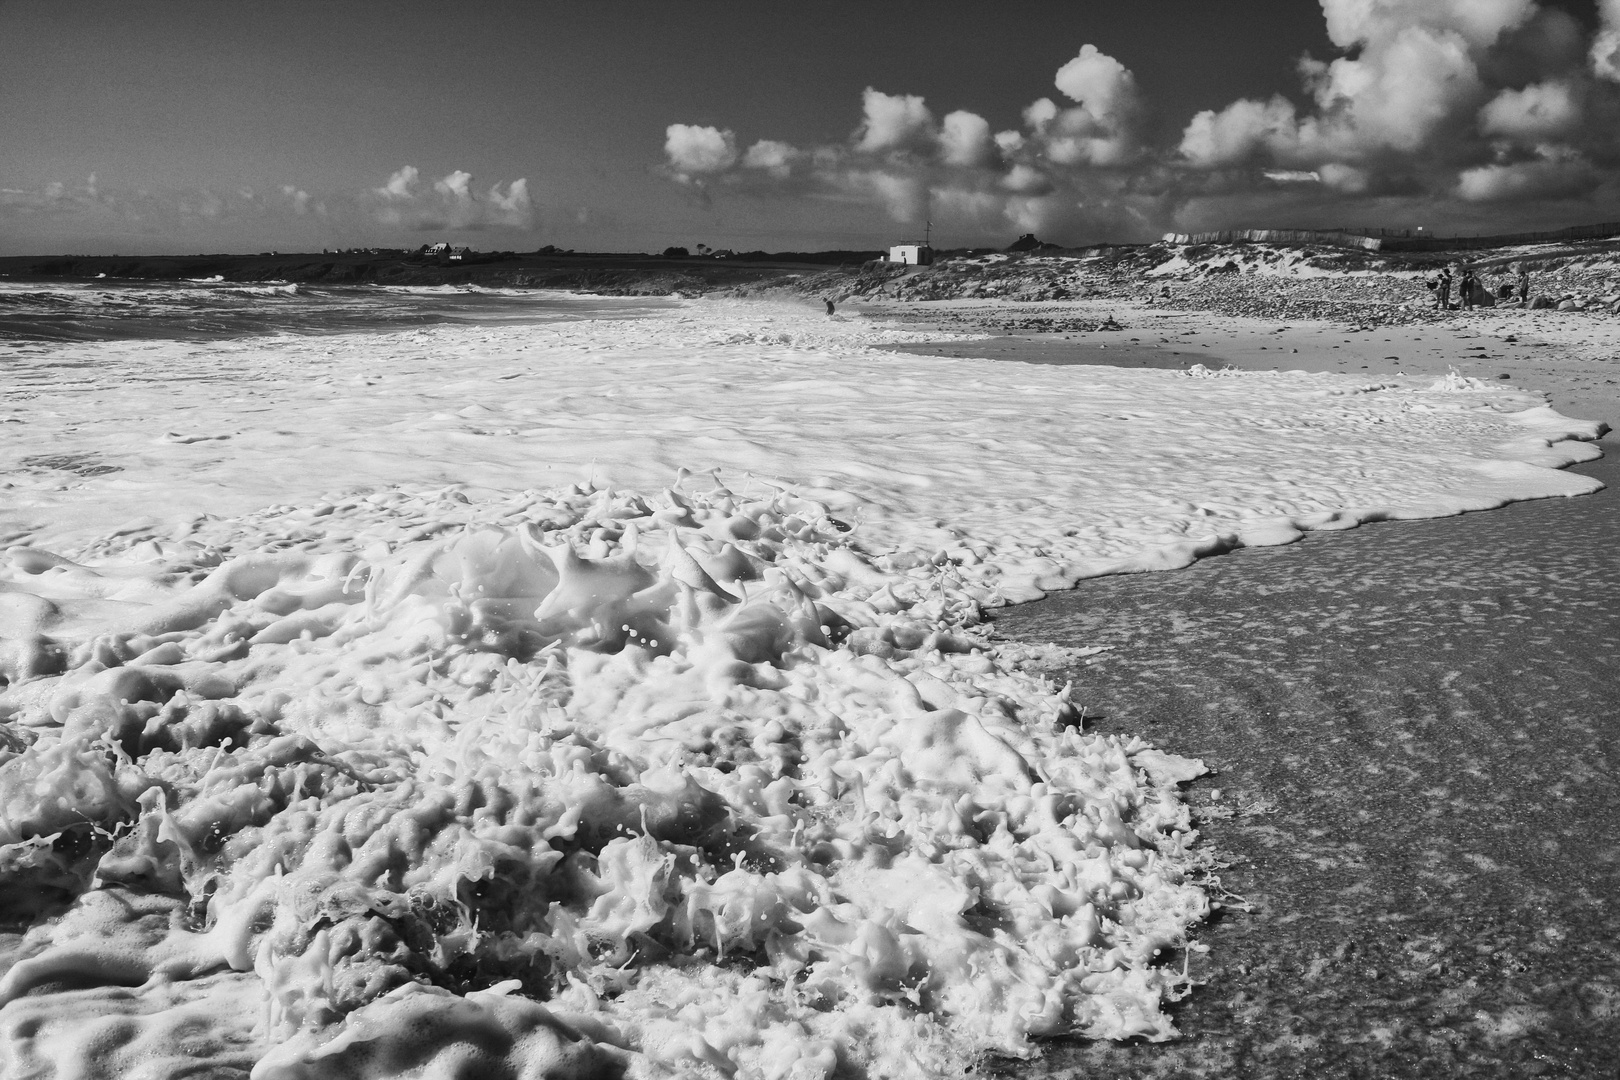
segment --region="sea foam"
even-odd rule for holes
[[[1209,912],[1195,832],[1175,789],[1203,767],[1135,739],[1086,733],[1067,695],[986,636],[983,612],[1093,574],[1171,566],[1243,543],[1283,543],[1308,529],[1472,509],[1593,486],[1549,467],[1585,457],[1595,431],[1509,389],[1375,386],[1295,373],[1191,379],[1173,372],[1043,368],[894,356],[870,348],[915,333],[777,307],[697,304],[658,318],[221,343],[66,346],[14,358],[35,376],[0,439],[54,454],[7,473],[9,551],[0,574],[0,893],[16,933],[0,939],[0,1061],[7,1075],[160,1076],[202,1067],[257,1076],[538,1075],[938,1076],[988,1051],[1028,1055],[1041,1035],[1167,1039],[1191,929]]]

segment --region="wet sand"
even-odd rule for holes
[[[1461,374],[1543,393],[1558,412],[1620,428],[1620,317],[1597,313],[1497,310],[1457,313],[1446,322],[1359,327],[1317,321],[1283,322],[1202,312],[1184,312],[1152,305],[1073,301],[1026,304],[979,301],[943,301],[911,304],[862,305],[865,313],[945,330],[969,330],[1015,319],[1040,318],[1067,328],[1038,333],[1002,334],[982,341],[949,341],[899,347],[899,351],[922,355],[981,356],[1041,363],[1183,368],[1198,362],[1213,368],[1232,366],[1247,370],[1302,370],[1386,379],[1405,377],[1427,383],[1455,369]],[[1105,317],[1117,318],[1122,330],[1089,330]]]
[[[1201,984],[1174,1012],[1185,1037],[1167,1045],[1053,1042],[1040,1063],[992,1062],[991,1073],[1020,1077],[1620,1077],[1620,634],[1620,439],[1609,437],[1603,460],[1576,467],[1610,485],[1595,496],[1521,503],[1493,512],[1312,535],[1289,547],[1243,550],[1172,573],[1096,579],[1041,602],[997,613],[997,634],[1019,640],[1108,648],[1054,677],[1068,680],[1092,730],[1139,734],[1176,753],[1202,757],[1214,772],[1189,786],[1202,834],[1225,863],[1218,882],[1233,898],[1197,936],[1189,967]],[[904,351],[1049,363],[1304,369],[1376,376],[1438,377],[1450,369],[1542,392],[1561,413],[1620,425],[1620,324],[1599,316],[1477,312],[1450,324],[1362,329],[1145,310],[1117,314],[1125,331],[1031,333],[910,347]]]
[[[1284,1077],[1615,1076],[1620,1033],[1620,558],[1615,555],[1620,489],[1620,445],[1603,461],[1576,467],[1611,485],[1593,497],[1537,501],[1455,518],[1376,525],[1203,561],[1182,572],[1089,580],[1071,592],[1000,613],[996,632],[1020,640],[1109,647],[1064,677],[1093,730],[1138,733],[1177,753],[1201,757],[1215,772],[1189,787],[1203,834],[1228,864],[1220,884],[1253,907],[1231,906],[1200,932],[1191,968],[1202,984],[1175,1012],[1185,1038],[1160,1046],[1055,1043],[1043,1062],[999,1069],[1015,1076]]]

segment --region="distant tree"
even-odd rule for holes
[[[690,253],[687,248],[680,246],[671,246],[663,250],[663,257],[668,258],[684,258],[689,257]]]
[[[696,244],[696,250],[699,256],[703,256],[708,255],[711,250],[709,246],[702,243]]]

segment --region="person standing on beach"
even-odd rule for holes
[[[1464,309],[1471,309],[1474,305],[1474,291],[1475,283],[1474,272],[1471,266],[1465,265],[1462,270],[1459,282],[1460,298],[1460,306]]]
[[[1438,282],[1437,293],[1437,300],[1438,308],[1443,311],[1450,309],[1450,296],[1452,284],[1451,268],[1447,266],[1441,269]]]
[[[825,298],[826,312],[829,317],[833,316],[835,311],[834,301],[830,298]]]
[[[1517,296],[1522,305],[1527,305],[1529,298],[1529,277],[1527,268],[1522,261],[1515,265],[1516,273]]]

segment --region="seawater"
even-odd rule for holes
[[[923,1077],[958,1073],[983,1052],[1030,1055],[1040,1035],[1167,1039],[1176,1033],[1165,1006],[1190,988],[1180,956],[1208,908],[1201,852],[1177,788],[1202,766],[1130,735],[1086,732],[1069,695],[1027,666],[1043,658],[987,639],[983,613],[1098,574],[1184,565],[1202,555],[1384,517],[1446,514],[1595,487],[1555,468],[1584,457],[1597,426],[1560,417],[1521,393],[1469,380],[1365,384],[1326,375],[1040,368],[879,352],[919,333],[785,305],[704,302],[522,322],[492,319],[366,331],[0,343],[10,381],[0,406],[0,946],[0,1075],[112,1077],[198,1069],[268,1079],[451,1070],[545,1074]]]
[[[500,289],[471,286],[325,286],[289,283],[238,283],[208,280],[175,282],[0,282],[0,341],[43,342],[162,340],[206,341],[275,333],[316,334],[390,330],[445,324],[509,323],[522,324],[597,316],[627,317],[669,309],[673,302],[654,299],[618,299],[539,290]]]

